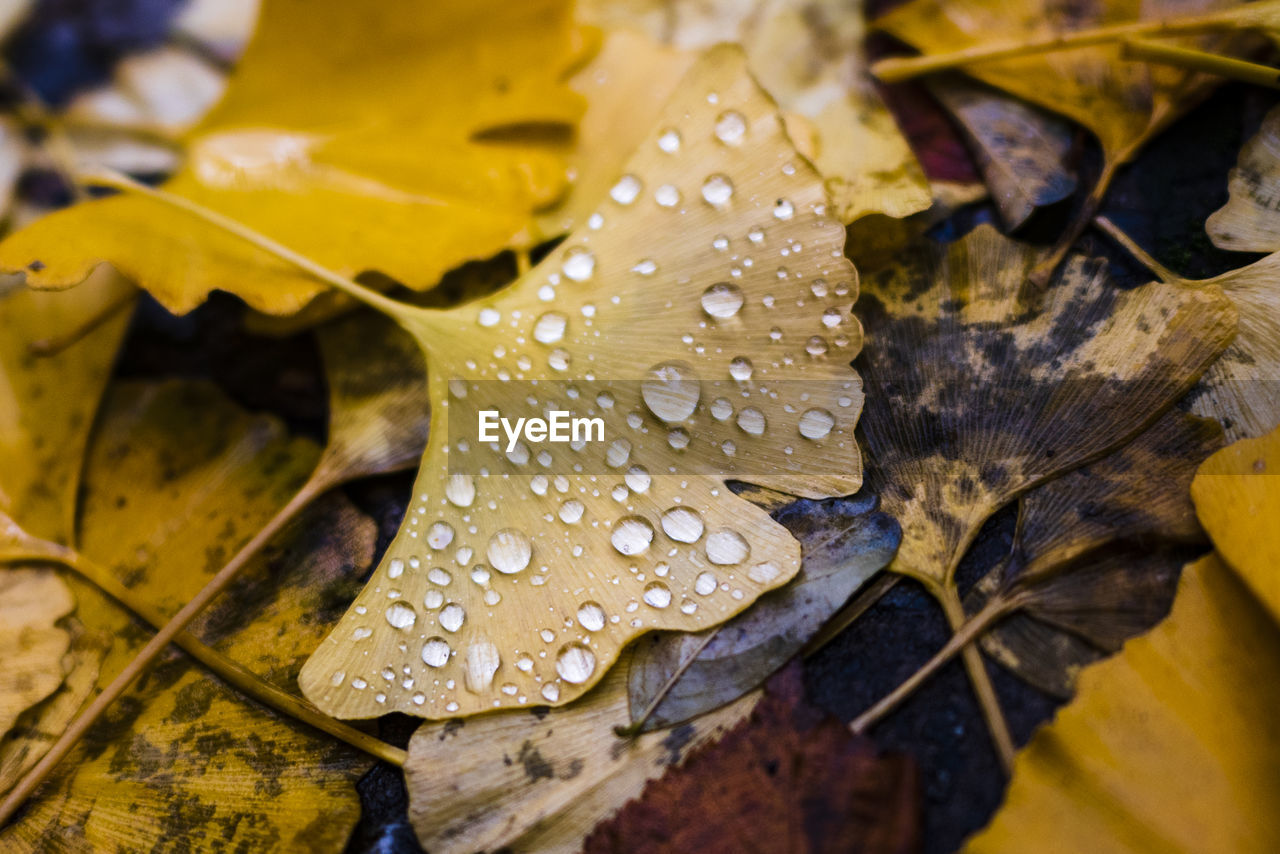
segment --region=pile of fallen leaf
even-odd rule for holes
[[[575,852],[1280,851],[1280,733],[1274,723],[1280,666],[1280,127],[1273,96],[1280,1],[1084,5],[937,0],[861,4],[831,0],[481,0],[415,5],[327,0],[15,0],[0,7],[0,656],[0,849],[19,851],[389,850]],[[1186,219],[1232,262],[1212,278],[1184,279],[1125,230],[1126,176],[1149,145],[1170,144],[1154,211]],[[533,411],[571,404],[604,424],[603,443],[484,445],[457,425],[511,403],[515,387]],[[1230,199],[1207,217],[1177,190],[1202,155],[1170,129],[1206,101],[1252,132],[1232,170],[1207,178]],[[988,758],[954,780],[937,756],[943,727]],[[929,695],[942,724],[917,728],[908,713]],[[833,661],[853,709],[828,701]],[[998,810],[965,800],[959,788],[1004,798]]]

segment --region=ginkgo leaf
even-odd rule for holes
[[[795,663],[769,681],[765,694],[748,718],[717,741],[697,749],[683,766],[668,769],[663,777],[646,785],[644,794],[594,830],[583,847],[584,854],[656,854],[679,851],[731,854],[763,848],[778,851],[832,854],[855,851],[870,854],[906,854],[920,849],[919,781],[914,763],[905,755],[882,753],[867,739],[851,734],[841,721],[806,703],[801,670]]]
[[[1072,147],[1072,128],[1060,118],[959,77],[943,77],[928,81],[929,92],[942,103],[966,134],[976,162],[1006,228],[1013,230],[1021,226],[1036,209],[1066,199],[1076,189],[1076,177],[1067,164]]]
[[[1149,634],[1129,642],[1120,654],[1083,672],[1076,699],[1035,735],[1017,761],[1005,802],[989,826],[968,842],[965,852],[1096,852],[1205,851],[1270,852],[1280,846],[1280,816],[1274,808],[1277,795],[1274,770],[1280,759],[1280,735],[1273,723],[1280,695],[1280,630],[1269,612],[1215,555],[1186,568],[1170,616]],[[1256,548],[1273,535],[1270,528],[1254,527],[1249,543]],[[1273,577],[1274,562],[1265,568]]]
[[[848,497],[819,502],[771,493],[746,493],[754,503],[786,501],[770,514],[801,541],[802,569],[787,587],[763,597],[754,607],[725,624],[698,634],[658,633],[638,643],[628,671],[632,722],[640,722],[645,730],[673,726],[728,703],[761,685],[800,650],[864,583],[891,560],[901,537],[899,525],[888,515],[877,511],[879,503],[875,496],[862,492]]]
[[[360,811],[353,784],[370,762],[362,754],[247,701],[180,655],[172,655],[121,701],[33,796],[24,815],[0,834],[4,850],[47,850],[52,839],[69,850],[146,850],[180,838],[254,850],[273,847],[340,851]],[[150,600],[172,610],[186,601],[239,543],[252,535],[305,478],[319,451],[311,441],[289,438],[278,420],[246,414],[208,385],[119,383],[108,396],[85,466],[80,548]],[[194,630],[224,652],[284,686],[324,631],[324,618],[343,606],[372,557],[376,526],[337,497],[318,506],[251,567],[239,595],[211,610]],[[97,682],[100,687],[114,677],[147,633],[87,583],[70,576],[82,619],[91,620],[110,641]]]
[[[859,367],[877,394],[862,420],[868,457],[876,461],[873,478],[885,509],[903,524],[903,544],[890,568],[914,577],[935,591],[950,587],[955,567],[978,528],[997,508],[1034,486],[1085,463],[1129,441],[1186,391],[1230,342],[1237,318],[1229,300],[1215,287],[1189,289],[1158,282],[1125,292],[1110,285],[1100,264],[1080,256],[1072,257],[1052,286],[1043,292],[1023,287],[1038,253],[983,226],[947,248],[914,250],[900,263],[870,275],[860,308],[870,335]]]
[[[915,247],[899,262],[868,275],[861,311],[868,328],[868,345],[859,366],[874,392],[862,421],[870,487],[903,528],[903,541],[889,570],[917,579],[937,598],[954,630],[965,621],[953,574],[983,523],[1000,507],[1030,489],[1123,445],[1181,397],[1230,342],[1237,319],[1232,305],[1217,288],[1186,288],[1158,282],[1125,292],[1110,285],[1100,264],[1078,255],[1070,258],[1046,288],[1028,287],[1028,276],[1039,254],[984,225],[946,248]],[[965,660],[1002,756],[1012,753],[1012,744],[999,719],[997,701],[975,647],[964,647]]]
[[[528,223],[531,211],[554,200],[563,187],[560,154],[545,141],[485,137],[510,126],[573,123],[582,107],[560,78],[576,61],[574,32],[564,0],[525,3],[454,3],[408,12],[388,0],[372,4],[266,0],[257,31],[221,103],[188,135],[186,165],[165,184],[167,190],[235,218],[350,276],[374,268],[418,290],[433,286],[444,271],[468,259],[488,256],[505,247]],[[173,223],[163,210],[132,196],[89,201],[42,219],[0,244],[0,269],[24,270],[34,287],[64,287],[81,281],[99,262],[110,262],[176,313],[190,311],[214,289],[229,289],[259,310],[280,315],[295,312],[322,289],[312,278],[235,238],[189,218]]]
[[[1106,218],[1100,216],[1098,224],[1164,281],[1190,288],[1219,288],[1236,305],[1238,316],[1237,334],[1231,345],[1208,370],[1191,395],[1191,410],[1197,414],[1220,420],[1228,440],[1260,436],[1280,424],[1280,354],[1280,291],[1275,284],[1280,271],[1280,254],[1273,254],[1249,265],[1206,280],[1186,280],[1161,265]]]
[[[1271,523],[1280,516],[1280,483],[1274,476],[1280,472],[1280,427],[1265,436],[1237,442],[1211,456],[1199,470],[1191,487],[1191,494],[1198,514],[1223,560],[1240,575],[1262,606],[1270,610],[1273,619],[1280,620],[1280,574],[1275,570],[1280,563],[1280,548]]]
[[[1105,193],[1117,169],[1129,161],[1137,151],[1219,83],[1220,78],[1172,66],[1134,61],[1123,56],[1119,40],[1062,50],[1047,50],[1024,56],[965,64],[962,70],[980,80],[1060,114],[1088,128],[1100,141],[1104,157],[1103,170],[1077,223],[1083,227]],[[1231,0],[1128,2],[1063,5],[1040,0],[1027,0],[1012,6],[1002,0],[914,0],[875,21],[874,25],[928,54],[949,53],[985,43],[1005,44],[1137,21],[1157,21],[1233,7]],[[1253,43],[1251,37],[1228,31],[1211,35],[1165,40],[1227,55]]]
[[[588,224],[525,276],[494,297],[443,312],[379,303],[417,337],[427,353],[432,412],[448,416],[448,429],[433,429],[405,522],[364,592],[303,670],[299,681],[309,700],[336,717],[371,717],[395,710],[437,718],[521,705],[564,704],[598,682],[628,640],[653,629],[701,630],[729,618],[799,571],[799,546],[779,524],[723,487],[724,478],[747,479],[809,497],[851,493],[860,485],[860,457],[852,433],[862,402],[860,381],[847,364],[861,345],[861,328],[848,311],[858,289],[855,271],[842,254],[844,227],[828,217],[821,179],[788,142],[772,104],[746,73],[741,52],[725,46],[701,60]],[[495,409],[535,416],[550,408],[601,419],[604,441],[491,450],[477,437],[477,412]],[[414,688],[382,677],[410,669]]]
[[[62,659],[70,644],[70,633],[55,623],[74,609],[74,602],[68,589],[50,569],[6,569],[0,572],[0,659],[5,662],[0,674],[0,737],[8,733],[21,713],[53,693],[63,681]]]
[[[1206,220],[1206,231],[1214,244],[1223,249],[1250,252],[1280,252],[1280,216],[1276,209],[1280,201],[1280,108],[1273,108],[1264,118],[1258,131],[1242,148],[1236,165],[1229,174],[1229,201]]]
[[[778,103],[799,146],[826,179],[834,216],[847,223],[874,212],[900,218],[930,207],[930,188],[911,150],[868,76],[863,48],[866,26],[861,3],[844,0],[755,0],[751,2],[703,3],[692,0],[591,0],[581,13],[587,20],[607,26],[640,28],[657,42],[686,51],[704,49],[723,41],[742,44],[752,73]],[[801,137],[812,135],[812,147]]]
[[[1171,411],[1123,448],[1024,495],[1020,502],[1018,535],[1007,565],[981,579],[965,600],[966,610],[972,614],[1001,601],[1022,611],[1005,617],[981,639],[983,650],[1033,684],[1059,696],[1069,696],[1079,668],[1119,649],[1124,640],[1147,630],[1167,613],[1183,558],[1169,546],[1198,546],[1205,541],[1188,494],[1192,478],[1201,461],[1222,445],[1222,431],[1216,422]]]
[[[647,782],[680,765],[692,750],[717,738],[747,716],[760,700],[760,690],[674,730],[647,733],[632,739],[620,740],[613,731],[628,721],[625,659],[594,691],[571,705],[547,710],[509,710],[472,719],[422,723],[410,741],[405,772],[410,801],[409,815],[420,843],[434,854],[468,854],[485,849],[544,854],[577,854],[590,831],[629,800],[639,796]]]

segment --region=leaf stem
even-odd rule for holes
[[[1082,203],[1081,208],[1047,257],[1038,263],[1028,274],[1028,278],[1033,284],[1042,289],[1046,288],[1053,275],[1099,209],[1119,168],[1127,159],[1128,151],[1122,156],[1112,157],[1109,152],[1104,152],[1106,159],[1099,176],[1089,194]]]
[[[261,249],[289,263],[367,305],[402,323],[427,312],[427,310],[391,299],[327,268],[237,221],[189,199],[161,189],[148,186],[114,170],[100,168],[77,174],[78,179],[86,184],[107,187],[138,194],[182,210]]]
[[[7,822],[89,729],[204,608],[230,584],[247,565],[252,557],[278,533],[318,494],[313,480],[304,485],[274,517],[168,621],[54,742],[46,753],[17,783],[0,804],[0,827]]]
[[[1164,283],[1175,283],[1182,279],[1178,275],[1163,265],[1147,252],[1105,215],[1099,215],[1093,221],[1095,226],[1131,255],[1137,261]]]
[[[1142,36],[1161,38],[1260,26],[1265,13],[1259,9],[1274,10],[1280,3],[1274,2],[1247,4],[1248,8],[1234,7],[1208,14],[1178,18],[1130,22],[1047,35],[1029,39],[978,44],[952,52],[909,57],[894,57],[871,64],[871,72],[884,83],[896,83],[926,74],[973,64],[1118,42]]]
[[[961,649],[965,667],[978,700],[999,760],[1006,773],[1011,772],[1016,751],[1014,743],[980,650],[971,644],[965,643]],[[954,585],[948,585],[939,601],[954,633],[962,629],[966,620],[962,604]]]
[[[897,707],[912,694],[926,681],[980,635],[1016,607],[1011,601],[997,597],[988,602],[986,606],[957,629],[945,645],[927,662],[895,689],[857,717],[848,725],[854,733],[864,733]]]
[[[1129,59],[1169,65],[1274,89],[1280,89],[1280,69],[1265,65],[1180,46],[1164,44],[1147,39],[1131,39],[1123,41],[1122,56]]]
[[[377,758],[402,767],[407,757],[406,752],[322,713],[306,702],[268,682],[244,666],[209,646],[185,630],[176,635],[174,643],[224,681],[241,692],[287,716],[327,733],[344,742]],[[60,562],[155,628],[162,628],[166,621],[164,614],[121,582],[104,567],[75,551],[70,551]]]
[[[614,732],[619,738],[628,738],[640,734],[644,725],[679,681],[719,632],[719,626],[709,630],[700,642],[670,675],[639,715],[629,725],[615,727]]]

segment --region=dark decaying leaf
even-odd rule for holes
[[[1018,536],[1007,566],[984,577],[966,598],[966,610],[973,614],[991,602],[1006,602],[1024,612],[1008,616],[981,640],[984,650],[1028,681],[1055,695],[1069,696],[1078,668],[1118,649],[1123,641],[1152,627],[1167,611],[1186,555],[1174,547],[1199,545],[1206,542],[1188,492],[1198,464],[1223,444],[1221,427],[1215,422],[1172,411],[1123,448],[1023,496]]]
[[[0,835],[0,850],[56,851],[149,850],[184,839],[194,848],[340,850],[360,812],[353,785],[369,761],[355,750],[251,703],[176,653],[165,659],[115,705],[32,797],[23,816]],[[185,602],[295,491],[319,455],[310,441],[290,438],[278,420],[246,414],[207,384],[172,383],[120,383],[108,397],[86,461],[78,547],[147,600],[170,612]],[[192,629],[195,634],[273,683],[293,690],[295,675],[332,618],[352,595],[372,557],[376,526],[336,495],[318,504],[251,564],[240,584]],[[108,648],[90,660],[99,668],[98,687],[112,679],[149,634],[89,584],[67,575],[78,604],[77,616]],[[63,716],[78,694],[59,695],[41,707],[45,718]]]
[[[768,676],[792,658],[857,589],[891,560],[901,537],[899,525],[886,514],[878,512],[878,498],[864,491],[848,497],[820,501],[797,499],[757,488],[741,494],[766,507],[782,499],[791,501],[771,512],[801,542],[802,566],[796,578],[785,587],[762,597],[755,606],[722,626],[695,634],[666,632],[639,641],[629,673],[631,719],[638,720],[648,712],[655,699],[662,698],[644,721],[644,730],[668,727],[723,705],[760,686]]]
[[[871,274],[861,303],[869,341],[861,364],[874,400],[863,420],[867,458],[875,460],[874,486],[886,510],[903,524],[903,543],[890,569],[915,577],[936,591],[950,588],[955,567],[978,529],[994,510],[1029,489],[1126,443],[1183,394],[1232,339],[1236,317],[1232,305],[1216,287],[1189,289],[1156,282],[1127,292],[1112,286],[1098,263],[1076,255],[1067,262],[1056,282],[1043,292],[1023,286],[1037,254],[984,226],[947,248],[906,253],[904,263]]]
[[[1036,209],[1066,199],[1076,188],[1076,177],[1068,164],[1074,132],[1069,123],[1040,109],[963,78],[948,76],[930,80],[928,89],[948,110],[965,133],[975,160],[1005,226],[1010,230],[1020,227]]]
[[[717,742],[695,752],[686,763],[648,785],[640,799],[624,806],[615,817],[601,824],[586,841],[585,854],[656,854],[660,852],[699,852],[703,854],[737,854],[741,852],[865,852],[871,854],[914,851],[918,848],[919,788],[915,766],[906,756],[882,755],[868,739],[850,734],[842,722],[804,703],[800,666],[794,665],[771,679],[764,698],[747,719]]]

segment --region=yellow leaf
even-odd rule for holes
[[[430,288],[451,266],[501,250],[528,224],[531,211],[557,198],[563,180],[560,153],[545,142],[504,137],[497,132],[517,126],[572,123],[581,111],[579,100],[560,80],[575,61],[577,44],[565,0],[460,2],[408,10],[389,0],[360,4],[323,0],[266,0],[257,32],[223,100],[188,137],[187,162],[165,189],[233,217],[349,276],[374,268],[416,289]],[[0,268],[25,271],[35,287],[64,287],[81,281],[99,262],[108,261],[176,312],[190,311],[214,289],[230,290],[264,313],[295,313],[321,290],[314,280],[251,246],[189,218],[178,219],[136,197],[114,197],[81,204],[41,220],[0,243]]]
[[[147,850],[180,837],[199,847],[223,844],[236,849],[341,850],[360,811],[353,783],[369,760],[349,747],[262,708],[198,669],[186,656],[175,653],[164,659],[97,724],[32,798],[23,817],[0,833],[0,849],[19,851],[45,851],[50,838],[78,840],[76,850]],[[314,465],[319,450],[310,441],[289,438],[278,420],[248,415],[207,385],[120,383],[108,397],[85,467],[81,548],[138,593],[170,612],[182,604],[283,504]],[[376,527],[338,495],[319,503],[250,567],[241,583],[191,629],[219,650],[282,686],[290,686],[299,663],[318,641],[326,618],[348,600],[372,556]],[[79,602],[78,614],[108,635],[110,645],[97,680],[99,688],[114,677],[148,634],[87,583],[68,577]]]
[[[69,646],[70,636],[66,630],[55,625],[58,620],[71,612],[74,606],[70,592],[53,571],[46,569],[6,569],[0,573],[0,658],[5,664],[0,673],[0,736],[6,734],[23,711],[53,693],[63,681],[62,658]]]
[[[1186,568],[1170,616],[1148,635],[1129,642],[1118,656],[1083,672],[1076,699],[1019,754],[1005,802],[990,825],[970,841],[965,850],[971,854],[1036,851],[1052,854],[1143,852],[1273,852],[1280,849],[1280,816],[1275,769],[1280,762],[1280,732],[1274,724],[1280,693],[1280,629],[1242,583],[1213,555]],[[1270,528],[1250,539],[1255,543],[1272,536]]]
[[[641,29],[655,42],[685,52],[704,49],[723,41],[739,42],[746,52],[751,71],[783,112],[797,145],[825,178],[835,215],[845,223],[875,212],[898,218],[927,209],[931,203],[929,186],[918,163],[867,73],[863,45],[866,27],[861,3],[844,0],[754,0],[750,2],[658,2],[654,0],[591,0],[581,11],[586,20],[608,27]],[[637,132],[613,162],[614,167],[641,137]],[[813,136],[812,147],[802,137]],[[588,114],[598,108],[593,101]]]
[[[591,220],[537,267],[499,294],[445,312],[388,305],[427,351],[432,411],[450,416],[433,428],[405,522],[368,585],[300,675],[302,690],[318,707],[340,718],[366,718],[397,710],[436,719],[502,708],[565,703],[595,685],[630,639],[653,629],[699,630],[726,620],[799,569],[799,545],[763,511],[729,493],[723,480],[744,478],[811,497],[852,493],[860,483],[862,466],[852,432],[862,403],[860,382],[848,364],[861,345],[861,328],[848,311],[857,291],[856,274],[841,252],[845,229],[828,215],[821,180],[788,142],[772,104],[748,76],[739,50],[713,49],[694,70]],[[512,417],[572,406],[602,419],[605,440],[576,450],[560,443],[491,454],[473,433],[478,409],[505,409]],[[682,138],[675,154],[658,144],[670,128]],[[383,670],[412,675],[412,687],[383,679]]]
[[[1220,555],[1247,583],[1263,605],[1271,610],[1273,617],[1280,621],[1280,538],[1273,535],[1275,522],[1280,516],[1280,427],[1264,437],[1239,441],[1214,454],[1199,469],[1190,489],[1199,518],[1213,540]]]
[[[1216,78],[1173,67],[1122,59],[1119,40],[1064,50],[1040,50],[1031,55],[966,64],[963,71],[981,80],[1072,119],[1092,131],[1101,144],[1106,162],[1095,196],[1104,190],[1115,170],[1130,159],[1138,149],[1220,81]],[[1131,0],[1082,5],[1060,5],[1041,0],[1028,0],[1012,5],[1002,0],[915,0],[875,21],[874,26],[899,38],[928,55],[949,53],[984,44],[1011,44],[1097,27],[1205,13],[1235,5],[1228,0],[1161,0],[1147,3]],[[1237,36],[1228,35],[1178,41],[1193,46],[1225,52],[1241,47]]]

